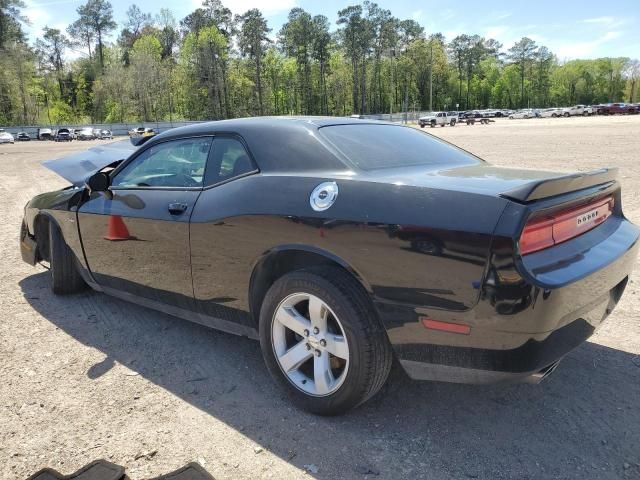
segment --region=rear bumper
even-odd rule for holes
[[[428,381],[438,381],[452,383],[475,384],[516,383],[523,383],[538,384],[553,372],[560,362],[559,360],[540,370],[528,373],[519,373],[485,370],[457,367],[445,365],[431,364],[409,360],[400,360],[400,363],[409,377],[415,380]]]
[[[610,314],[622,296],[638,252],[638,228],[623,219],[615,226],[616,230],[598,244],[600,249],[593,252],[597,257],[589,257],[589,252],[581,252],[569,267],[561,264],[555,272],[550,269],[543,271],[545,281],[559,285],[555,288],[546,288],[536,281],[519,275],[512,263],[510,272],[492,267],[475,307],[466,312],[451,312],[417,307],[404,309],[405,322],[400,325],[397,317],[401,310],[396,306],[394,320],[388,334],[396,354],[408,375],[415,379],[467,383],[492,383],[506,381],[537,381],[551,370],[564,356],[589,338]],[[441,321],[469,325],[471,330],[466,335],[423,328],[419,317],[427,317]],[[594,260],[607,261],[594,271]],[[382,316],[391,308],[378,308]],[[570,269],[574,280],[569,279]]]

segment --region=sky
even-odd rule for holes
[[[640,58],[640,0],[554,0],[515,0],[509,1],[471,0],[377,0],[378,5],[391,11],[393,15],[401,19],[414,19],[424,27],[427,34],[441,32],[449,40],[462,33],[476,34],[502,42],[506,50],[522,37],[526,36],[547,47],[562,61],[578,58],[596,58],[606,56]],[[338,10],[359,2],[346,0],[222,0],[235,13],[240,14],[251,8],[260,8],[267,19],[274,38],[292,7],[299,6],[313,14],[322,14],[328,17],[334,28]],[[62,30],[77,17],[76,8],[87,0],[25,0],[26,8],[23,12],[32,24],[25,28],[33,41],[40,34],[44,25]],[[178,21],[199,6],[202,0],[112,0],[116,20],[122,24],[129,4],[136,3],[143,11],[155,14],[162,8],[169,8]]]

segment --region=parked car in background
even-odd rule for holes
[[[577,116],[588,116],[596,113],[593,108],[583,105],[573,105],[575,106],[567,107],[562,109],[562,114],[564,117]]]
[[[97,138],[100,139],[113,139],[113,136],[111,131],[107,129],[100,129],[99,131],[98,129]]]
[[[8,132],[2,129],[0,129],[0,144],[7,143],[13,144],[15,140],[14,139],[13,135],[12,135]]]
[[[434,112],[434,113],[419,118],[418,122],[421,128],[423,128],[428,125],[433,128],[437,125],[443,126],[447,125],[454,126],[458,120],[458,116],[453,112]]]
[[[152,128],[146,127],[139,127],[129,131],[129,135],[132,137],[140,137],[153,136],[157,133]]]
[[[466,111],[460,112],[458,116],[459,120],[468,119],[474,118],[477,119],[483,118],[483,114],[477,110],[472,110],[474,111]]]
[[[40,140],[53,140],[54,135],[52,129],[48,128],[38,128],[37,135],[37,139]]]
[[[96,137],[94,133],[94,129],[91,127],[86,127],[76,132],[76,135],[78,140],[92,140],[96,139]]]
[[[619,114],[636,114],[639,110],[633,104],[619,103],[611,103],[607,104],[598,106],[597,110],[598,114],[606,115]]]
[[[54,141],[57,142],[66,142],[74,140],[68,128],[61,128],[59,129],[58,129],[54,137]]]
[[[552,118],[561,117],[563,113],[563,109],[559,108],[548,108],[540,111],[539,116],[542,118],[547,118],[554,117]]]
[[[30,141],[31,139],[30,135],[27,133],[23,131],[24,132],[20,132],[15,136],[15,140],[18,141]]]
[[[481,111],[483,117],[488,118],[494,118],[500,116],[498,115],[499,111],[494,109],[489,109]],[[501,112],[500,115],[501,117]]]
[[[137,136],[142,136],[142,135],[144,132],[145,128],[143,127],[139,127],[131,129],[128,133],[129,135],[130,136],[132,137]]]
[[[511,119],[524,119],[535,118],[536,114],[534,110],[530,109],[524,109],[517,111],[510,114],[508,118]]]

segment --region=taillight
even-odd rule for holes
[[[594,228],[604,222],[613,213],[614,201],[613,197],[606,197],[588,205],[567,210],[563,210],[528,221],[524,228],[519,241],[520,253],[524,255],[544,249],[576,237]]]

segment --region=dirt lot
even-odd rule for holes
[[[268,376],[256,343],[214,331],[92,292],[62,299],[49,293],[45,269],[30,267],[20,261],[17,240],[23,205],[35,194],[63,186],[65,182],[40,166],[38,162],[89,146],[85,143],[59,144],[35,142],[0,146],[0,234],[0,311],[0,477],[21,479],[45,465],[69,473],[95,459],[105,458],[127,467],[131,479],[142,479],[168,472],[194,460],[205,466],[217,479],[292,478],[536,478],[640,478],[640,300],[637,271],[616,311],[597,335],[566,358],[554,374],[542,384],[483,387],[414,382],[398,377],[374,400],[343,418],[318,418],[293,409]],[[584,170],[606,165],[620,166],[626,215],[640,224],[640,116],[535,120],[500,120],[488,126],[462,126],[428,130],[499,165],[566,170]]]

